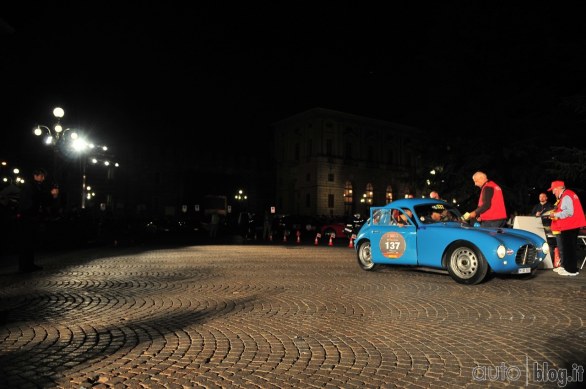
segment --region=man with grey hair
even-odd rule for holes
[[[481,171],[477,171],[472,177],[475,185],[481,189],[480,195],[477,208],[465,215],[466,219],[471,219],[476,218],[482,227],[493,228],[500,228],[506,226],[507,214],[502,189],[494,182],[488,179],[487,175]]]

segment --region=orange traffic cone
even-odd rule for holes
[[[554,252],[554,260],[553,267],[556,268],[560,267],[560,263],[561,259],[560,258],[559,251],[558,247],[555,247]]]
[[[300,233],[299,229],[296,233],[296,243],[300,244],[298,243],[302,242],[300,240]]]
[[[319,244],[319,239],[321,236],[321,234],[319,233],[317,233],[315,239],[314,244],[317,245]]]
[[[329,246],[333,246],[333,235],[330,234],[329,242],[328,244]]]
[[[349,240],[349,244],[348,246],[349,248],[353,248],[354,246],[353,241],[353,237],[351,236]]]
[[[287,241],[287,237],[286,233],[284,233],[283,238],[283,242],[286,243]]]

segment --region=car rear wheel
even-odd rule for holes
[[[364,270],[371,271],[375,269],[376,267],[372,260],[371,241],[366,240],[361,242],[358,248],[357,253],[357,258],[359,266]]]
[[[473,285],[482,282],[485,278],[488,272],[488,265],[484,257],[478,251],[467,244],[462,243],[455,246],[448,252],[448,271],[451,277],[458,283]]]

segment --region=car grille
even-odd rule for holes
[[[521,246],[517,252],[515,260],[517,265],[531,265],[537,262],[537,249],[532,245],[525,245]]]

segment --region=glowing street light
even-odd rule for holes
[[[109,159],[103,159],[103,154],[101,159],[95,156],[87,157],[81,154],[92,152],[97,152],[98,154],[102,154],[108,151],[108,147],[104,145],[97,145],[82,138],[78,138],[73,142],[72,147],[80,154],[82,173],[81,203],[81,208],[86,209],[86,201],[91,199],[95,194],[95,192],[90,192],[92,188],[87,185],[87,172],[86,174],[87,161],[94,165],[99,163],[108,168],[112,167],[120,167],[119,163],[110,161]]]
[[[64,111],[61,107],[56,107],[53,111],[53,115],[56,117],[57,121],[52,128],[45,125],[38,124],[33,130],[33,132],[36,136],[40,136],[46,133],[47,135],[45,138],[45,143],[49,145],[54,145],[58,143],[60,139],[64,137],[66,133],[70,132],[70,139],[75,139],[79,136],[73,130],[68,128],[64,130],[61,124],[61,119],[64,115]]]
[[[14,168],[10,168],[7,161],[0,161],[0,179],[3,185],[8,184],[20,184],[24,183],[24,179],[20,175],[20,169],[15,167]]]
[[[240,201],[244,201],[247,200],[247,196],[241,188],[235,196],[234,196],[236,200]]]

